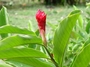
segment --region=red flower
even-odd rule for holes
[[[43,11],[39,10],[38,11],[36,14],[36,17],[38,24],[40,31],[42,28],[45,32],[46,20],[46,15]]]
[[[46,43],[45,32],[46,20],[46,15],[43,11],[39,10],[38,11],[36,14],[36,18],[37,20],[40,33],[41,36],[44,44],[46,47]]]

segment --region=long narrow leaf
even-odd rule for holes
[[[26,29],[22,29],[14,26],[9,25],[5,25],[1,27],[0,28],[0,34],[5,34],[10,33],[17,34],[15,33],[19,34],[22,34],[35,36],[35,33]]]
[[[13,60],[11,61],[16,61],[29,65],[33,67],[55,67],[53,64],[47,61],[46,63],[46,61],[39,58],[14,58],[7,60],[9,61]]]
[[[39,58],[48,58],[45,54],[37,50],[36,50],[29,48],[12,48],[10,49],[5,50],[1,51],[0,52],[0,59],[5,59],[19,57],[19,58],[22,57],[27,57],[36,58],[34,57]]]
[[[34,44],[42,44],[42,40],[40,38],[36,37],[25,37],[17,35],[9,37],[8,37],[0,41],[0,50],[3,50],[8,49],[13,47],[22,45],[31,44],[32,46],[32,42]]]
[[[62,65],[64,57],[65,52],[67,45],[68,40],[71,32],[73,28],[76,23],[76,21],[78,18],[80,14],[80,11],[78,10],[74,10],[76,11],[71,12],[69,16],[62,21],[61,22],[57,29],[56,29],[53,42],[54,46],[54,56],[56,61],[58,62],[59,66],[63,67],[62,66]]]

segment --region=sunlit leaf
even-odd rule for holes
[[[37,50],[36,50],[29,48],[10,48],[12,49],[8,49],[0,51],[0,59],[5,59],[19,57],[19,58],[22,57],[30,57],[35,58],[33,57],[40,58],[48,58],[45,54]]]
[[[35,36],[35,33],[26,29],[22,29],[14,26],[8,25],[3,25],[5,26],[1,26],[0,29],[0,34],[12,33],[15,34],[22,34]]]
[[[33,67],[55,67],[53,64],[47,61],[43,60],[39,58],[13,58],[8,60],[9,61],[16,61],[29,65]]]
[[[76,23],[77,20],[80,14],[80,11],[78,10],[76,10],[72,12],[68,15],[68,17],[61,21],[61,22],[55,32],[53,43],[54,45],[54,56],[56,61],[58,62],[59,66],[61,66],[62,67],[64,56],[67,45],[69,38],[71,32]]]
[[[8,49],[13,47],[22,45],[31,44],[32,46],[32,42],[34,44],[42,44],[42,40],[40,38],[36,37],[26,37],[17,35],[13,35],[15,36],[8,37],[0,41],[0,50],[3,50]]]

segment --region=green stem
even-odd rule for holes
[[[52,63],[53,62],[56,67],[60,67],[58,65],[51,55],[46,46],[43,47],[46,49],[46,50],[51,59]]]

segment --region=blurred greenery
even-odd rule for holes
[[[38,5],[34,5],[27,8],[21,8],[23,7],[18,8],[8,9],[9,18],[9,22],[10,24],[22,27],[27,28],[29,22],[31,22],[33,25],[34,29],[34,31],[37,27],[36,23],[37,24],[35,17],[35,15],[38,9],[40,9],[44,11],[45,11],[45,12],[47,15],[47,22],[49,22],[53,24],[53,23],[56,24],[60,21],[62,20],[60,19],[63,19],[67,14],[73,10],[73,7],[71,6],[65,6],[67,7],[60,6],[54,7],[56,6],[50,7],[45,7],[47,6],[36,4]],[[85,10],[85,7],[81,6],[77,7],[82,10]]]

